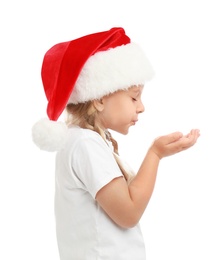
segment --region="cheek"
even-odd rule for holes
[[[119,106],[115,109],[114,110],[114,116],[110,119],[115,123],[116,121],[116,124],[122,124],[120,125],[127,123],[131,120],[132,115],[130,111],[129,107],[123,106]]]
[[[119,101],[113,100],[108,101],[105,105],[104,110],[103,112],[107,115],[110,116],[117,115],[115,114],[119,111],[121,103]]]
[[[121,103],[119,104],[118,102],[116,105],[115,103],[113,107],[111,107],[110,111],[112,119],[114,116],[114,119],[119,120],[119,117],[121,121],[123,116],[124,118],[128,113],[128,107]]]
[[[117,105],[112,106],[108,107],[102,111],[101,116],[102,119],[104,123],[107,128],[111,126],[117,125],[120,121],[122,118],[122,114],[123,114],[120,110]]]
[[[108,99],[105,103],[104,109],[102,114],[105,120],[110,123],[110,121],[117,124],[120,122],[121,123],[127,120],[128,121],[131,116],[131,109],[132,103],[125,97],[121,97],[123,98],[118,98]]]

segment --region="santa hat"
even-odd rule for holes
[[[151,79],[154,73],[152,68],[142,49],[136,44],[131,42],[130,38],[126,35],[123,28],[117,27],[110,30],[87,35],[74,40],[57,44],[47,51],[44,57],[42,67],[41,73],[45,94],[48,100],[47,111],[48,119],[41,120],[34,125],[32,129],[32,135],[34,143],[41,149],[51,151],[59,150],[63,146],[66,135],[67,129],[65,123],[56,122],[68,103],[82,103],[99,98],[122,89],[127,89],[132,86],[142,84]]]

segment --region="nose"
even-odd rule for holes
[[[137,113],[143,113],[145,109],[145,108],[141,100],[140,101],[137,107]]]

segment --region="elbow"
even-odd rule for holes
[[[126,229],[130,229],[135,227],[138,223],[139,222],[135,223],[129,223],[120,225],[121,228]]]
[[[120,226],[122,228],[126,229],[130,229],[136,226],[139,222],[140,218],[136,216],[128,216],[130,215],[126,216],[123,218],[116,221],[116,224]]]

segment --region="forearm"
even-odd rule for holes
[[[137,224],[148,204],[154,189],[160,159],[169,156],[187,149],[193,145],[194,145],[199,135],[199,130],[192,130],[188,135],[184,136],[179,132],[176,132],[156,139],[148,151],[137,174],[128,186],[123,177],[116,178],[102,188],[96,195],[96,199],[101,206],[105,211],[116,223],[122,227],[127,228],[135,226]]]
[[[129,185],[129,193],[133,203],[135,209],[138,214],[138,218],[140,218],[144,211],[150,199],[154,189],[159,163],[160,160],[158,156],[149,149],[149,150],[145,157],[137,174],[130,184]]]

